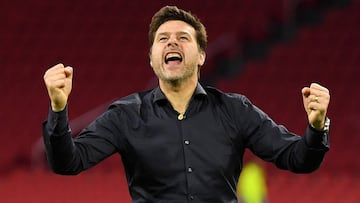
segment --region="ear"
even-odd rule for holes
[[[205,51],[200,51],[199,58],[199,60],[198,65],[201,66],[205,63],[206,55]]]

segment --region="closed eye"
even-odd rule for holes
[[[181,36],[180,39],[180,40],[185,41],[189,40],[187,39],[189,38],[185,36]]]
[[[167,37],[160,37],[159,40],[161,42],[163,42],[167,40]]]

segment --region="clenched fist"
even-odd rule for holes
[[[44,80],[51,102],[51,106],[53,111],[56,112],[62,111],[66,106],[68,99],[70,93],[72,88],[73,68],[68,66],[65,67],[64,65],[60,63],[50,68],[45,72],[44,76]]]
[[[306,111],[308,116],[308,120],[311,126],[318,130],[322,130],[324,128],[326,116],[327,111],[330,100],[330,96],[329,91],[328,89],[316,83],[312,83],[309,87],[304,87],[302,90],[303,100],[305,111]]]

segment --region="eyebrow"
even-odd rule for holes
[[[188,32],[181,31],[174,33],[177,35],[187,35],[191,36],[192,35]],[[169,35],[172,33],[168,32],[160,32],[162,33],[158,33],[158,35]]]

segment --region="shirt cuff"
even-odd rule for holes
[[[328,150],[330,146],[329,141],[329,136],[327,132],[325,131],[321,131],[317,130],[309,125],[308,124],[308,128],[306,130],[305,137],[305,141],[307,145],[311,148],[322,150],[323,149]]]
[[[48,131],[53,132],[52,135],[56,136],[60,136],[63,134],[60,132],[69,132],[70,130],[68,123],[68,110],[67,105],[62,111],[56,112],[54,112],[50,105],[48,117],[47,124]]]

